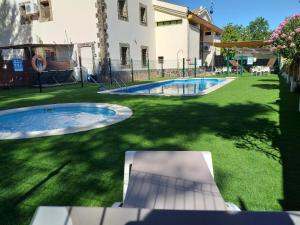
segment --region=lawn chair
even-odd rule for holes
[[[265,65],[262,69],[263,74],[270,74],[271,72],[271,71],[270,67],[266,66]]]
[[[223,73],[222,68],[216,67],[215,70],[215,74],[222,74]]]
[[[126,152],[124,174],[123,203],[115,203],[112,207],[137,208],[159,209],[180,210],[236,210],[240,209],[231,203],[225,203],[214,180],[211,152],[171,151],[164,152],[160,151],[131,151]]]
[[[222,70],[223,74],[226,74],[227,72],[232,73],[232,67],[228,67],[227,69],[227,67],[223,67]]]
[[[256,69],[256,76],[258,76],[263,75],[262,68],[261,66],[257,66]]]
[[[256,67],[251,67],[250,69],[250,73],[254,75],[256,75]]]

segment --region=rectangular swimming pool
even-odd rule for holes
[[[231,78],[196,78],[192,79],[177,79],[158,82],[148,84],[136,85],[124,88],[115,89],[101,92],[99,93],[108,94],[119,94],[142,95],[154,95],[177,96],[187,96],[202,95],[207,94],[229,83],[234,80]]]

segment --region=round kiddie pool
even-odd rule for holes
[[[129,118],[132,114],[132,112],[129,108],[117,105],[97,103],[69,103],[67,104],[59,104],[38,106],[0,111],[0,140],[15,139],[20,139],[49,136],[80,132],[103,127],[120,122]]]

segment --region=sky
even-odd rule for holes
[[[188,6],[190,10],[191,9],[199,8],[201,5],[206,7],[210,7],[212,1],[214,2],[214,8],[213,21],[217,26],[222,27],[229,23],[237,24],[241,24],[245,26],[249,24],[249,22],[260,16],[266,18],[269,22],[271,29],[275,29],[286,17],[295,13],[300,13],[300,0],[167,0],[170,2],[176,3],[182,5]]]

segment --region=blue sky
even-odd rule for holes
[[[275,29],[284,19],[287,16],[296,13],[300,13],[300,5],[299,0],[213,0],[214,4],[214,11],[213,19],[215,24],[221,27],[225,25],[230,22],[237,24],[247,25],[249,21],[253,20],[257,17],[262,16],[266,18],[269,21],[271,29]],[[211,0],[168,0],[168,1],[187,6],[191,9],[197,8],[202,5],[208,7],[210,7]]]

